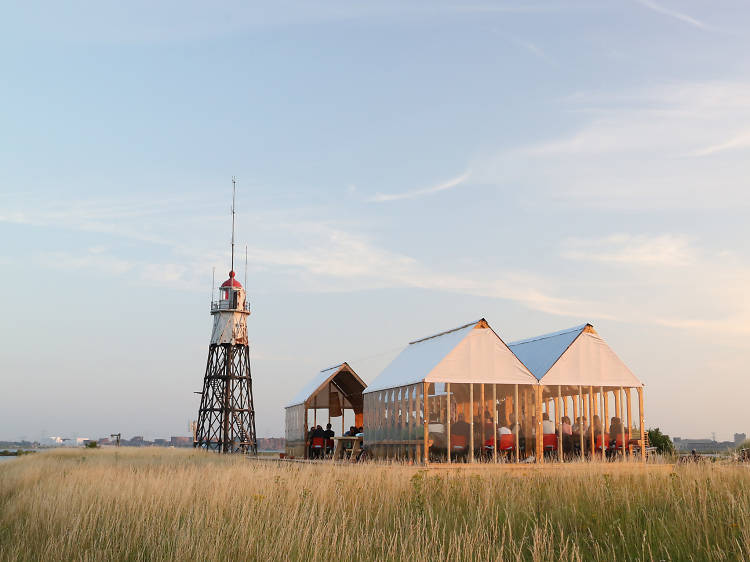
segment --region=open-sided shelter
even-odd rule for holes
[[[481,319],[454,329],[412,342],[389,364],[364,392],[364,443],[371,455],[377,458],[392,457],[427,461],[431,458],[451,461],[451,452],[459,451],[473,462],[476,451],[489,451],[497,459],[497,448],[493,446],[499,419],[508,425],[511,418],[531,422],[540,384],[530,371],[511,351],[485,320]],[[515,447],[517,460],[519,440],[517,433]]]
[[[346,362],[321,371],[306,384],[289,403],[285,408],[285,421],[286,455],[293,457],[307,457],[307,446],[309,426],[318,424],[318,410],[326,410],[329,424],[331,418],[341,417],[342,433],[344,432],[344,411],[353,410],[356,425],[362,425],[363,401],[363,391],[367,385]],[[312,411],[312,419],[309,412]]]
[[[557,454],[562,461],[564,449],[577,446],[579,451],[604,451],[610,443],[623,454],[634,445],[639,445],[641,455],[645,455],[643,384],[628,368],[594,329],[590,323],[568,329],[510,343],[509,347],[541,384],[543,409],[555,423],[558,429]],[[579,431],[577,435],[578,443],[572,443],[563,433],[560,421],[563,416],[572,417],[571,423],[575,424],[579,417],[584,417],[588,425],[588,432]],[[634,387],[637,392],[639,407],[639,423],[636,430],[632,414],[631,391]],[[612,399],[613,420],[610,416],[610,395]]]

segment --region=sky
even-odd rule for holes
[[[219,284],[229,272],[231,176],[237,176],[238,277],[246,283],[253,312],[248,323],[258,436],[283,436],[283,405],[319,370],[345,361],[370,382],[408,342],[484,317],[506,342],[590,322],[645,385],[647,425],[681,437],[731,439],[734,432],[750,432],[746,403],[750,390],[750,245],[750,38],[750,7],[745,3],[660,0],[553,2],[222,2],[133,2],[16,3],[5,8],[0,28],[0,304],[0,440],[51,436],[186,435],[197,411],[211,328],[209,309],[213,269]]]

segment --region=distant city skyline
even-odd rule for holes
[[[283,405],[320,369],[346,361],[368,382],[410,341],[484,317],[506,342],[590,322],[645,385],[646,425],[683,438],[750,432],[744,400],[749,393],[750,277],[750,67],[749,6],[733,0],[718,6],[692,1],[575,2],[570,4],[511,1],[466,5],[462,2],[273,4],[227,2],[218,7],[196,2],[23,3],[7,7],[0,27],[3,112],[0,143],[0,290],[4,321],[0,322],[0,440],[36,439],[49,435],[185,435],[196,416],[210,332],[209,295],[213,267],[219,284],[229,271],[231,175],[239,178],[237,202],[238,277],[244,282],[244,247],[248,245],[249,332],[258,436],[283,436]]]

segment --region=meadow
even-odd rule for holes
[[[427,470],[401,465],[330,466],[250,460],[186,450],[120,448],[107,450],[58,450],[26,456],[0,465],[0,560],[600,560],[750,560],[750,469],[737,465],[686,465],[654,472],[626,464],[605,463],[544,470],[528,469]]]

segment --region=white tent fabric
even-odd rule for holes
[[[643,385],[600,336],[587,324],[570,329],[513,343],[508,346],[519,356],[545,387],[553,385],[623,387],[642,387]]]
[[[423,381],[429,382],[523,384],[537,384],[536,379],[523,364],[508,348],[492,329],[480,326],[487,325],[480,320],[445,333],[412,343],[394,359],[365,391],[365,393],[408,385]]]
[[[584,331],[570,346],[541,380],[542,385],[570,385],[622,387],[642,387],[643,385],[600,336],[594,332]]]

